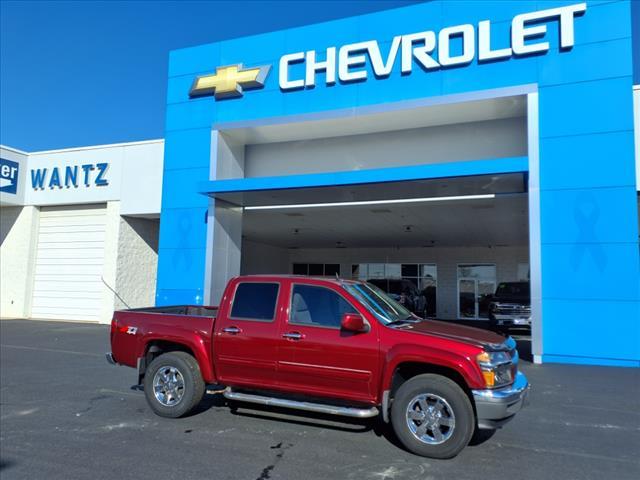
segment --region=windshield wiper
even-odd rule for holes
[[[404,319],[400,319],[392,321],[386,324],[388,326],[398,326],[406,324],[418,323],[420,320],[412,318],[413,317],[408,317]]]

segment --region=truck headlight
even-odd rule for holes
[[[477,362],[481,369],[486,386],[490,388],[495,388],[507,385],[514,381],[514,369],[511,357],[508,352],[499,351],[497,352],[482,352],[477,357]]]

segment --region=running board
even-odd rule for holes
[[[377,416],[380,413],[376,407],[366,408],[358,408],[344,407],[322,404],[298,401],[236,392],[228,388],[223,393],[224,397],[228,399],[270,406],[289,408],[326,414],[343,416],[357,418],[369,418]]]

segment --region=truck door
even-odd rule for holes
[[[371,403],[375,401],[376,395],[379,364],[379,350],[377,330],[371,327],[367,333],[355,333],[341,330],[340,326],[343,313],[358,313],[357,308],[343,297],[338,288],[293,282],[290,286],[287,305],[289,314],[281,323],[281,334],[277,372],[278,386],[287,390],[314,395],[334,397]]]
[[[275,381],[277,350],[280,337],[277,325],[280,312],[279,297],[280,283],[273,281],[258,281],[246,279],[239,282],[235,287],[230,305],[216,320],[214,344],[214,355],[218,377],[221,383],[259,387],[273,386]]]

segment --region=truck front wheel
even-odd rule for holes
[[[199,366],[195,358],[186,352],[175,351],[163,354],[154,359],[145,373],[144,384],[144,390],[147,401],[153,411],[162,417],[176,418],[186,415],[201,401],[205,391],[205,385],[201,375]]]
[[[475,419],[472,406],[468,397],[458,384],[446,377],[432,374],[422,374],[414,377],[402,384],[396,392],[391,409],[391,420],[394,431],[403,445],[412,452],[422,456],[434,458],[450,458],[455,456],[469,443],[475,428]]]

